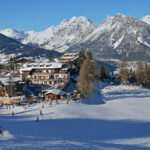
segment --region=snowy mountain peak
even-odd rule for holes
[[[18,40],[25,44],[31,43],[37,45],[46,49],[60,51],[58,52],[63,52],[69,48],[71,46],[79,42],[91,32],[95,29],[96,26],[88,19],[85,17],[82,16],[78,17],[72,17],[71,19],[67,20],[66,19],[61,22],[60,25],[56,26],[49,27],[49,28],[45,30],[40,32],[30,31],[26,32],[22,32],[11,29],[0,30],[0,34],[1,33],[7,36]]]
[[[114,16],[117,17],[124,17],[122,18],[126,17],[124,14],[118,13]]]
[[[10,28],[6,28],[8,29],[2,29],[1,28],[0,33],[11,38],[17,39],[21,39],[25,38],[26,34],[22,31],[18,31],[14,29]]]
[[[60,52],[64,52],[66,50],[71,46],[79,42],[80,41],[91,32],[95,29],[96,26],[88,19],[85,17],[81,16],[79,17],[72,17],[71,19],[67,20],[66,19],[61,22],[60,25],[56,26],[49,27],[49,28],[43,31],[39,32],[31,31],[25,32],[21,32],[13,30],[9,31],[1,30],[0,33],[1,33],[9,37],[14,38],[21,41],[24,44],[32,43],[44,48],[51,50],[55,50]]]
[[[126,16],[122,14],[118,13],[114,16],[109,16],[96,27],[88,18],[82,16],[78,17],[73,17],[67,20],[67,19],[63,20],[58,26],[52,26],[43,31],[39,32],[31,31],[26,32],[22,32],[11,29],[0,30],[0,34],[1,33],[9,37],[14,38],[20,41],[24,44],[32,43],[39,46],[49,50],[54,50],[60,52],[65,52],[66,50],[77,51],[84,47],[85,50],[89,49],[93,50],[93,54],[99,59],[101,57],[117,59],[122,57],[126,57],[130,59],[137,59],[141,58],[146,59],[150,56],[150,26],[146,23],[150,19],[150,15],[142,18],[141,20],[130,16]]]
[[[111,28],[109,27],[114,27],[114,25],[119,24],[117,23],[122,24],[124,22],[131,20],[132,20],[132,17],[126,16],[122,14],[118,13],[114,16],[107,16],[107,18],[101,22],[102,23],[98,26],[102,27],[100,26],[104,26],[104,29],[106,27]]]
[[[102,21],[102,24],[104,22],[108,22],[108,23],[112,21],[114,18],[114,16],[107,16],[105,20]]]
[[[147,15],[142,18],[140,19],[150,25],[150,15]]]
[[[103,22],[102,20],[101,24],[98,27],[79,43],[70,48],[70,52],[74,52],[74,48],[76,51],[82,49],[83,47],[86,51],[87,50],[89,49],[93,51],[93,55],[98,59],[103,58],[108,59],[112,58],[113,59],[119,59],[123,57],[126,57],[131,60],[143,59],[148,59],[148,56],[150,56],[150,26],[146,23],[140,20],[133,17],[127,16],[121,14],[117,14],[113,17],[108,16]]]
[[[107,16],[106,19],[102,22],[108,22],[109,23],[113,21],[111,20],[118,19],[116,20],[122,19],[126,19],[124,18],[128,17],[122,14],[118,13],[114,16]]]
[[[87,18],[83,16],[81,16],[77,17],[75,16],[70,19],[69,20],[65,19],[60,23],[60,25],[64,25],[73,24],[82,24],[80,23],[84,24],[88,24],[86,23],[91,24],[93,25],[92,21],[91,21]]]

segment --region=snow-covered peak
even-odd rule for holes
[[[29,31],[25,32],[19,31],[12,29],[8,29],[0,30],[0,33],[4,34],[6,36],[16,39],[20,41],[24,44],[26,44],[30,43],[38,45],[41,47],[51,50],[55,50],[60,52],[64,52],[66,50],[71,46],[82,40],[85,37],[91,32],[95,29],[96,26],[87,18],[82,16],[78,17],[75,17],[75,16],[68,20],[66,20],[66,19],[61,22],[60,25],[56,26],[52,26],[43,31],[38,32],[34,31]]]
[[[6,28],[8,29],[1,29],[0,32],[2,34],[9,37],[16,39],[21,39],[25,38],[26,34],[22,31],[18,31],[14,29],[10,28]]]
[[[126,16],[121,14],[117,14],[113,17],[109,16],[103,21],[100,24],[96,29],[85,37],[82,41],[70,48],[70,52],[74,52],[78,50],[79,49],[83,48],[86,50],[90,49],[91,51],[92,49],[93,54],[97,59],[104,58],[110,58],[117,59],[123,57],[123,56],[133,60],[138,59],[144,58],[144,59],[149,55],[150,39],[150,33],[149,35],[150,26],[146,23],[136,18],[130,16]]]
[[[68,26],[73,25],[85,25],[85,26],[89,25],[93,26],[95,24],[91,23],[93,22],[91,21],[87,18],[83,16],[77,17],[76,16],[72,17],[72,18],[68,20],[66,19],[62,21],[58,27],[66,26],[70,25]]]
[[[117,32],[119,28],[121,28],[128,20],[129,22],[129,19],[130,17],[124,15],[117,13],[119,14],[117,14],[114,16],[107,16],[105,20],[101,22],[97,28],[82,41],[83,42],[90,41],[88,40],[92,41],[96,40],[99,36],[106,32]],[[112,39],[109,41],[113,40],[113,36],[112,34]]]
[[[60,25],[56,26],[49,27],[49,28],[43,31],[39,32],[31,31],[25,33],[29,35],[23,39],[22,42],[23,43],[25,44],[30,43],[36,44],[47,49],[51,50],[55,50],[60,52],[64,52],[66,50],[71,46],[82,40],[82,39],[95,29],[96,26],[88,19],[86,17],[80,16],[82,17],[72,17],[71,19],[67,20],[66,19],[61,22]]]
[[[51,50],[55,50],[60,52],[64,52],[66,50],[71,46],[82,40],[85,37],[91,32],[95,29],[96,26],[87,18],[82,16],[78,17],[75,17],[75,16],[68,20],[66,20],[66,19],[61,22],[60,25],[56,26],[52,26],[43,31],[38,32],[34,31],[29,31],[25,32],[19,31],[12,29],[8,29],[0,30],[0,33],[4,34],[6,36],[16,39],[20,41],[24,44],[26,44],[30,43],[38,45],[41,47]]]
[[[104,23],[108,24],[111,23],[114,18],[114,16],[107,16],[106,19],[101,22],[100,25]]]
[[[118,13],[114,16],[107,16],[105,20],[102,22],[106,22],[109,23],[113,21],[111,20],[118,19],[124,19],[128,16],[126,16],[122,14]]]
[[[70,24],[74,22],[78,23],[82,22],[86,22],[84,23],[89,22],[93,24],[92,21],[91,21],[87,18],[83,16],[78,16],[80,17],[73,16],[72,18],[68,20],[66,19],[65,19],[60,23],[63,24],[69,23]]]
[[[117,17],[122,17],[122,18],[126,17],[124,14],[118,13],[114,16]]]
[[[142,18],[140,19],[150,25],[150,15],[147,15]]]

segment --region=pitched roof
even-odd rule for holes
[[[29,71],[33,69],[55,69],[53,68],[58,69],[62,68],[62,65],[64,64],[60,63],[31,63],[27,64],[24,64],[21,69],[23,71]]]
[[[22,81],[21,80],[21,78],[15,77],[10,78],[12,77],[4,77],[6,78],[2,77],[4,78],[0,78],[0,82],[2,82],[2,84],[6,86],[9,85],[10,80],[12,82]]]
[[[45,95],[53,93],[52,94],[60,95],[64,95],[65,93],[65,91],[58,89],[51,89],[53,90],[49,90],[46,94],[45,92]]]
[[[9,85],[9,83],[8,83],[10,79],[8,78],[0,78],[0,82],[2,82],[2,84],[6,86],[7,85]]]

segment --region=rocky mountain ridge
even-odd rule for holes
[[[150,25],[148,24],[150,17],[146,16],[140,19],[120,14],[116,14],[115,16],[109,16],[96,27],[90,20],[85,17],[74,17],[69,20],[65,20],[61,22],[61,24],[55,27],[50,27],[44,31],[39,32],[31,31],[27,32],[19,31],[11,29],[0,30],[0,34],[1,33],[7,36],[15,39],[23,44],[29,44],[34,47],[36,46],[50,50],[54,50],[60,52],[78,52],[82,48],[86,50],[90,49],[93,53],[94,57],[97,59],[119,59],[125,57],[130,60],[135,60],[139,59],[144,60],[150,60]]]
[[[30,31],[26,32],[20,31],[20,32],[16,30],[12,29],[6,29],[0,30],[0,33],[5,35],[6,36],[13,38],[19,41],[23,44],[30,44],[28,43],[50,50],[54,50],[59,52],[63,52],[69,48],[71,46],[82,40],[84,38],[91,32],[95,29],[96,26],[88,19],[86,17],[80,16],[82,17],[73,17],[69,20],[66,20],[66,19],[61,22],[60,25],[56,26],[49,27],[49,28],[45,30],[40,32]]]
[[[78,51],[82,48],[86,50],[90,49],[93,53],[96,59],[122,59],[120,58],[125,57],[129,60],[135,60],[139,59],[146,60],[150,60],[150,25],[141,20],[131,17],[120,14],[116,14],[115,16],[111,17],[109,16],[92,32],[83,40],[69,49],[70,52],[74,52]]]

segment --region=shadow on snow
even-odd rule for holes
[[[2,149],[9,149],[10,147],[15,149],[19,148],[24,149],[44,149],[65,149],[63,150],[72,149],[72,150],[79,149],[88,149],[92,150],[101,149],[108,148],[106,149],[113,148],[127,150],[138,150],[142,149],[147,150],[150,148],[144,147],[140,147],[136,145],[114,144],[110,143],[106,143],[105,141],[121,139],[126,139],[143,138],[150,137],[150,122],[142,122],[126,120],[110,120],[88,119],[57,119],[41,120],[37,123],[35,120],[29,121],[19,121],[17,120],[13,121],[9,120],[13,117],[1,115],[0,118],[0,125],[4,127],[4,129],[8,130],[16,138],[8,141],[0,141],[0,145],[2,146]],[[18,118],[22,119],[28,116],[18,116]]]

